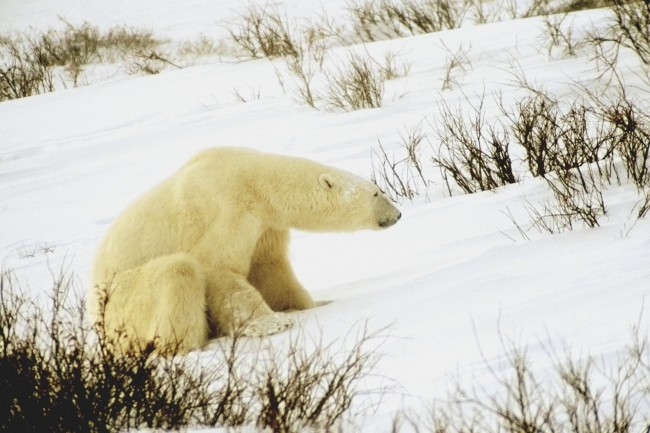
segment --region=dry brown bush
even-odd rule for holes
[[[0,277],[0,431],[113,432],[144,428],[174,430],[188,426],[234,426],[253,423],[276,432],[299,432],[305,427],[329,431],[345,416],[353,401],[367,389],[360,386],[360,380],[371,372],[378,358],[376,350],[386,334],[383,329],[373,333],[365,326],[358,327],[343,341],[328,344],[301,331],[268,349],[258,340],[245,339],[237,332],[233,338],[220,339],[206,351],[179,355],[174,344],[162,346],[155,341],[144,347],[126,351],[104,332],[102,317],[107,297],[105,292],[99,320],[93,328],[87,323],[85,304],[79,295],[73,292],[72,279],[63,274],[55,280],[49,310],[44,309],[34,296],[20,287],[11,272],[4,271]]]

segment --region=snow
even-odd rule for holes
[[[167,176],[199,150],[212,146],[241,146],[313,159],[371,178],[371,149],[377,149],[378,140],[391,152],[398,150],[399,132],[421,122],[432,143],[436,140],[427,122],[435,120],[441,102],[467,109],[484,93],[489,123],[501,116],[491,95],[501,92],[506,105],[524,93],[513,84],[512,66],[520,66],[530,81],[561,97],[572,91],[575,80],[589,80],[598,74],[585,52],[569,58],[540,49],[542,18],[527,18],[368,44],[363,49],[380,60],[390,50],[412,65],[408,76],[387,83],[382,108],[345,113],[314,109],[300,103],[279,85],[274,71],[282,65],[265,59],[238,62],[227,61],[173,70],[153,76],[131,76],[27,98],[0,103],[0,261],[33,290],[47,291],[57,270],[64,266],[76,275],[78,285],[85,288],[95,248],[111,222],[131,201]],[[425,195],[401,205],[403,216],[398,224],[385,231],[347,234],[294,233],[291,254],[296,274],[317,300],[333,300],[329,305],[293,314],[307,329],[323,329],[325,338],[337,338],[366,318],[372,327],[390,326],[392,337],[386,341],[377,373],[400,384],[401,392],[387,397],[377,413],[368,416],[367,424],[388,431],[388,420],[397,409],[446,394],[451,374],[491,381],[482,359],[497,360],[501,352],[499,332],[526,346],[538,366],[550,366],[542,347],[563,342],[586,354],[613,356],[629,341],[630,325],[649,326],[643,307],[650,280],[650,220],[635,221],[633,209],[640,198],[632,184],[611,185],[604,195],[608,212],[597,229],[580,228],[552,236],[531,231],[527,242],[504,213],[508,209],[522,227],[529,226],[524,197],[535,204],[550,196],[545,183],[529,176],[520,183],[489,192],[449,197],[436,170],[423,160],[434,183]],[[115,25],[143,26],[174,40],[193,39],[201,34],[224,36],[217,23],[235,20],[243,5],[239,1],[100,1],[0,0],[0,33],[60,27],[59,16],[75,24],[86,21],[105,29]],[[447,55],[444,45],[455,51],[461,44],[468,49],[471,68],[452,91],[441,91]],[[604,24],[606,10],[594,10],[572,14],[571,21],[579,33]],[[280,4],[290,16],[310,16],[325,7],[317,1],[287,0]],[[636,83],[634,53],[624,52],[621,61],[631,67],[624,72],[629,83]],[[346,2],[327,2],[328,14],[341,15]],[[236,88],[244,97],[259,89],[260,98],[241,103],[233,93]],[[639,88],[629,87],[640,97],[648,97]],[[271,342],[287,338],[287,333],[271,337]],[[343,58],[344,48],[334,51]]]

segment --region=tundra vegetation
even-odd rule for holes
[[[122,26],[103,31],[89,23],[75,25],[65,22],[63,30],[0,36],[0,102],[85,84],[84,74],[90,64],[111,63],[132,74],[153,74],[191,64],[196,57],[213,55],[241,59],[269,58],[274,63],[280,84],[300,102],[316,109],[346,111],[381,107],[385,82],[409,74],[410,63],[391,51],[380,60],[366,52],[365,43],[511,19],[544,15],[539,52],[588,56],[600,73],[596,83],[576,83],[573,95],[556,95],[531,83],[513,63],[512,80],[526,94],[508,105],[500,94],[484,95],[466,111],[442,101],[433,114],[399,130],[400,141],[393,147],[380,140],[372,153],[371,179],[391,198],[399,203],[425,195],[434,184],[429,172],[438,169],[447,195],[479,193],[535,178],[549,185],[549,198],[541,203],[524,202],[529,216],[528,228],[511,218],[525,240],[532,229],[553,234],[581,227],[597,228],[608,211],[603,194],[612,184],[631,183],[640,195],[633,215],[644,219],[650,210],[650,108],[646,100],[631,97],[620,75],[619,55],[623,49],[635,52],[646,91],[650,90],[650,5],[622,0],[534,0],[524,8],[514,0],[439,0],[349,0],[345,24],[324,16],[314,21],[288,18],[277,5],[248,3],[235,23],[225,23],[230,38],[219,42],[203,36],[194,41],[175,43],[155,36],[152,31]],[[353,414],[368,409],[355,404],[363,394],[390,392],[384,386],[366,387],[373,375],[388,331],[361,324],[343,340],[331,344],[302,330],[274,346],[236,336],[215,342],[204,352],[174,355],[174,348],[153,345],[135,353],[116,353],[100,327],[88,327],[84,303],[63,271],[54,281],[49,307],[45,307],[5,269],[0,278],[0,426],[6,431],[122,431],[135,428],[176,429],[187,426],[255,426],[276,432],[345,430]],[[634,327],[630,345],[622,350],[616,363],[547,348],[555,369],[542,375],[535,372],[526,349],[501,339],[505,360],[498,366],[485,361],[496,388],[458,383],[444,401],[432,403],[429,417],[404,411],[396,412],[392,429],[442,433],[555,433],[638,433],[650,431],[650,362],[647,336]],[[441,92],[463,87],[463,77],[473,66],[470,45],[447,50]],[[577,37],[567,17],[569,12],[598,7],[611,9],[607,26]],[[487,103],[497,105],[499,116],[488,118]]]

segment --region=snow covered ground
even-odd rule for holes
[[[33,290],[49,290],[54,275],[64,266],[85,290],[94,250],[111,222],[133,199],[166,177],[197,151],[210,146],[241,146],[312,159],[371,177],[371,150],[381,144],[391,152],[397,150],[400,130],[436,118],[440,102],[467,107],[485,93],[490,122],[500,115],[490,95],[501,91],[506,104],[525,94],[512,83],[511,69],[516,60],[529,80],[560,96],[570,93],[573,80],[588,80],[598,74],[585,51],[569,57],[541,49],[542,18],[528,18],[367,44],[366,51],[380,59],[390,50],[412,65],[408,76],[387,83],[382,108],[351,112],[316,110],[299,102],[279,85],[273,63],[267,59],[214,63],[148,76],[131,76],[92,85],[0,103],[0,262]],[[604,195],[608,211],[597,229],[580,228],[554,235],[527,232],[532,240],[524,241],[503,211],[510,210],[522,227],[529,227],[524,198],[535,203],[550,195],[546,183],[527,175],[521,183],[478,194],[448,196],[438,173],[426,159],[427,170],[434,182],[427,194],[402,204],[403,220],[387,231],[346,234],[294,233],[290,252],[297,275],[317,300],[333,300],[332,304],[295,314],[307,329],[322,329],[327,340],[341,336],[365,318],[372,327],[392,326],[377,373],[398,382],[400,391],[387,397],[377,413],[368,415],[367,425],[387,431],[394,410],[446,394],[451,374],[490,382],[479,346],[489,362],[500,358],[499,332],[528,348],[537,368],[550,366],[543,347],[564,342],[580,353],[613,358],[629,340],[630,326],[639,323],[644,331],[650,322],[642,307],[650,290],[650,220],[637,220],[632,210],[640,199],[633,184],[611,185]],[[0,33],[60,26],[59,16],[76,25],[85,21],[103,28],[124,24],[151,28],[155,33],[175,40],[224,35],[217,23],[235,19],[243,4],[233,0],[70,2],[0,0]],[[461,79],[462,87],[441,91],[448,46],[454,51],[463,43],[472,66]],[[591,10],[568,17],[578,33],[603,24],[605,10]],[[292,16],[307,16],[322,9],[317,1],[289,0],[279,4]],[[635,54],[626,51],[621,59],[628,82],[635,83]],[[346,2],[336,0],[325,7],[334,17],[342,11]],[[261,96],[242,102],[233,94],[236,88],[245,98],[250,88]],[[435,137],[425,123],[423,128],[435,146]],[[647,98],[642,89],[630,87],[632,93]],[[287,338],[287,333],[271,337],[271,342]]]

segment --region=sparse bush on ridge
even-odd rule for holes
[[[567,170],[587,164],[609,159],[613,153],[612,133],[606,119],[586,102],[579,99],[574,100],[566,109],[562,109],[557,97],[538,90],[536,93],[517,102],[514,109],[510,110],[499,104],[501,112],[507,120],[511,135],[526,152],[526,162],[531,173],[535,176],[545,177],[547,173],[560,169]]]
[[[229,47],[226,40],[217,40],[200,33],[199,37],[193,40],[188,40],[180,42],[176,50],[176,55],[181,58],[195,57],[193,58],[204,56],[217,55],[222,56],[232,52],[232,47]]]
[[[366,325],[353,331],[348,335],[354,343],[343,352],[330,343],[326,345],[320,340],[309,339],[299,334],[291,340],[288,346],[279,348],[271,347],[261,360],[264,369],[255,368],[252,382],[255,398],[261,405],[256,422],[258,427],[269,428],[274,432],[299,432],[309,428],[327,432],[332,431],[350,408],[353,400],[362,394],[385,393],[385,389],[368,390],[361,391],[356,384],[359,380],[370,375],[379,358],[377,352],[366,349],[371,340],[385,340],[384,330],[371,332]],[[308,351],[304,347],[311,347]]]
[[[467,69],[472,67],[471,63],[467,55],[472,46],[465,48],[462,43],[459,46],[455,53],[448,48],[445,44],[441,42],[448,54],[445,66],[445,76],[443,80],[442,90],[452,90],[454,86],[461,87],[461,77],[467,73]]]
[[[452,29],[460,27],[468,7],[467,2],[457,2],[453,0],[426,1],[422,0],[352,0],[347,5],[353,30],[360,40],[370,42],[382,39],[389,39],[404,36],[408,34],[412,35],[436,32],[446,29]]]
[[[637,327],[632,330],[632,341],[621,353],[617,361],[612,363],[592,357],[575,358],[566,348],[563,354],[558,354],[554,347],[545,348],[555,369],[545,374],[535,374],[533,363],[526,349],[502,340],[502,349],[506,359],[494,365],[484,360],[487,369],[496,385],[489,388],[480,383],[474,383],[468,388],[457,382],[454,390],[445,400],[432,404],[428,418],[406,413],[397,415],[393,431],[398,432],[407,425],[409,431],[439,433],[642,433],[650,430],[650,422],[647,411],[650,406],[650,364],[647,335],[641,335]]]
[[[84,321],[85,310],[79,299],[71,303],[71,279],[62,275],[55,281],[50,311],[45,312],[27,292],[20,289],[10,271],[0,274],[0,429],[7,431],[112,432],[146,428],[168,430],[186,427],[253,425],[277,433],[309,431],[344,431],[341,423],[357,398],[366,392],[386,393],[386,389],[363,390],[358,382],[372,373],[378,359],[377,349],[386,337],[385,329],[373,332],[361,325],[340,343],[327,344],[300,332],[268,348],[258,344],[259,340],[238,337],[220,339],[206,351],[174,356],[172,346],[165,352],[154,343],[137,352],[117,354],[98,326],[97,335]],[[432,404],[429,420],[404,411],[397,412],[392,432],[400,432],[406,425],[417,432],[456,433],[645,433],[650,426],[646,411],[650,404],[650,360],[647,337],[635,327],[631,343],[613,365],[593,358],[576,358],[566,351],[561,357],[553,347],[546,348],[556,371],[540,380],[525,349],[501,339],[506,360],[496,366],[484,361],[497,386],[486,388],[475,382],[468,388],[458,384],[446,400]]]
[[[313,32],[309,31],[306,35],[303,33],[293,40],[293,45],[294,49],[293,54],[283,56],[281,59],[294,82],[295,86],[294,92],[300,101],[307,103],[311,107],[316,108],[316,103],[319,98],[319,96],[313,87],[312,83],[316,75],[323,72],[323,64],[330,48],[329,42],[326,38],[320,37],[315,37]],[[279,78],[281,73],[276,70]]]
[[[511,129],[521,134],[517,137],[526,139],[526,159],[532,173],[544,178],[553,194],[553,200],[545,200],[540,209],[531,203],[527,204],[532,226],[540,231],[555,233],[573,229],[574,222],[579,221],[591,228],[598,226],[598,219],[607,213],[602,193],[612,174],[613,156],[614,149],[610,130],[602,120],[596,118],[591,110],[580,103],[574,102],[565,115],[557,106],[557,101],[545,95],[536,95],[536,98],[545,98],[548,105],[542,104],[542,112],[520,112],[520,122],[512,122]],[[531,136],[522,137],[524,131],[528,131]],[[528,101],[520,107],[530,108]],[[529,129],[531,118],[535,124]]]
[[[647,65],[650,64],[650,3],[643,1],[611,0],[613,4],[612,8],[614,16],[606,37],[617,44],[634,50],[643,63]]]
[[[598,101],[598,105],[602,116],[606,117],[612,126],[612,136],[614,149],[623,162],[628,179],[634,183],[642,196],[637,213],[638,218],[646,217],[650,209],[650,115],[648,115],[648,108],[646,104],[640,107],[626,96],[620,89],[614,101],[609,103]]]
[[[383,97],[385,81],[406,76],[409,71],[409,64],[396,62],[396,55],[389,51],[385,56],[384,65],[367,55],[363,55],[350,50],[343,59],[329,57],[327,49],[317,49],[315,57],[312,50],[304,52],[299,57],[287,56],[282,58],[287,70],[295,85],[293,91],[299,100],[315,108],[321,105],[328,109],[341,109],[345,111],[351,111],[368,108],[376,108],[381,107]],[[284,79],[281,72],[275,71],[284,89]],[[327,55],[328,61],[324,63]]]
[[[156,39],[150,31],[136,29],[123,26],[114,27],[103,33],[96,27],[86,23],[76,27],[64,21],[66,28],[61,31],[51,30],[35,35],[22,35],[15,37],[0,37],[0,101],[55,91],[55,77],[60,77],[61,84],[66,86],[66,79],[55,71],[60,67],[74,86],[79,85],[79,79],[86,65],[93,63],[123,61],[129,64],[127,70],[133,73],[157,73],[162,67],[153,63],[172,64],[157,49],[164,41]]]
[[[276,4],[261,6],[250,1],[238,25],[225,25],[233,42],[251,57],[287,58],[287,66],[298,84],[298,97],[315,107],[315,99],[310,86],[315,70],[309,65],[311,56],[317,57],[333,45],[349,46],[355,43],[432,32],[461,27],[468,11],[472,13],[475,23],[479,24],[500,19],[500,10],[505,9],[514,18],[572,11],[601,6],[609,0],[574,0],[552,5],[548,0],[534,0],[523,13],[517,10],[517,1],[504,0],[487,11],[481,0],[443,0],[434,2],[425,0],[352,0],[347,5],[351,28],[335,23],[325,15],[315,22],[299,25],[281,14]],[[202,35],[199,40],[180,43],[175,47],[162,50],[161,46],[170,42],[156,38],[151,31],[122,26],[114,27],[103,33],[96,27],[86,22],[77,27],[63,20],[65,30],[51,30],[34,36],[0,37],[0,101],[54,91],[56,76],[64,87],[70,84],[76,87],[82,83],[85,65],[106,62],[125,62],[127,73],[156,74],[169,65],[177,67],[188,62],[173,60],[179,56],[234,55],[234,51],[223,41],[216,42]],[[649,11],[638,4],[615,0],[613,8],[616,16],[608,35],[595,37],[592,41],[611,42],[634,49],[646,64],[650,58]],[[570,54],[576,49],[569,30],[562,32],[559,26],[548,25],[550,49],[560,43]],[[447,69],[456,72],[459,66],[452,61]],[[54,72],[54,68],[61,68],[67,78]],[[453,81],[451,75],[443,87],[447,88]]]
[[[225,26],[232,40],[252,57],[267,57],[298,56],[300,48],[301,39],[300,30],[296,28],[295,23],[291,23],[286,16],[282,16],[277,5],[263,7],[250,2],[246,11],[239,16],[241,23],[236,26],[231,25]]]
[[[103,331],[101,322],[94,328],[87,324],[85,305],[72,291],[72,280],[62,275],[55,281],[51,298],[51,311],[44,310],[26,291],[22,290],[10,272],[4,271],[0,276],[0,416],[0,431],[114,432],[137,428],[174,429],[189,426],[232,426],[251,424],[283,433],[298,432],[305,428],[330,431],[345,416],[353,401],[363,392],[373,392],[360,387],[359,381],[371,373],[378,358],[377,347],[386,336],[384,329],[373,332],[362,326],[352,331],[347,340],[326,344],[301,332],[269,349],[259,340],[236,336],[219,340],[206,351],[177,355],[173,346],[163,347],[153,343],[142,349],[126,353],[119,351]]]
[[[371,181],[377,185],[382,192],[395,202],[401,202],[405,199],[411,199],[420,194],[420,181],[425,189],[428,183],[424,175],[421,160],[422,150],[421,146],[427,135],[421,131],[421,123],[411,128],[405,128],[404,133],[399,132],[401,149],[407,154],[396,160],[394,154],[390,157],[379,140],[379,152],[372,150],[371,156],[372,166]],[[377,167],[375,163],[375,156],[378,160]]]
[[[489,127],[484,124],[483,98],[467,117],[459,107],[456,112],[443,103],[437,116],[430,123],[437,140],[431,145],[433,167],[439,168],[448,194],[453,195],[451,180],[465,193],[491,190],[517,181],[522,174],[514,171],[510,149],[513,144],[521,147],[525,152],[523,160],[531,174],[546,181],[553,196],[538,205],[527,202],[526,208],[531,218],[531,227],[543,232],[555,233],[573,229],[578,221],[588,227],[596,227],[607,211],[602,193],[613,180],[621,181],[613,159],[620,158],[628,180],[636,185],[642,198],[638,205],[637,217],[641,218],[647,216],[650,208],[650,118],[643,107],[629,100],[622,89],[612,89],[617,95],[609,100],[589,95],[562,103],[553,95],[530,88],[531,95],[519,100],[511,108],[506,108],[500,98],[496,101],[502,115],[502,120]],[[419,185],[427,186],[433,182],[425,180],[419,170],[422,181],[405,168],[408,157],[403,148],[397,155],[389,156],[380,143],[379,164],[373,160],[371,180],[395,200],[412,199],[419,194]]]
[[[547,199],[540,205],[535,205],[527,202],[526,208],[531,218],[531,228],[536,228],[539,232],[560,233],[566,230],[573,230],[575,222],[580,221],[586,226],[591,228],[599,226],[598,220],[607,213],[602,193],[604,189],[604,181],[594,170],[592,166],[588,164],[583,167],[572,169],[559,169],[544,178],[553,194],[553,200]]]
[[[617,71],[620,47],[630,49],[635,53],[642,64],[645,84],[650,87],[650,76],[648,70],[650,63],[650,6],[647,2],[619,0],[612,0],[611,11],[607,26],[603,29],[593,29],[587,37],[585,42],[591,49],[593,60],[601,72],[598,79],[606,79],[608,85],[613,82],[622,87],[623,85]]]
[[[371,42],[383,39],[390,39],[412,35],[437,32],[443,30],[460,28],[468,14],[474,24],[484,24],[507,18],[514,19],[548,15],[602,7],[610,4],[609,0],[566,0],[555,2],[548,0],[535,0],[523,3],[513,0],[504,0],[493,2],[485,2],[481,0],[444,0],[440,1],[418,0],[350,0],[347,4],[352,30],[358,39],[363,42]]]
[[[570,23],[567,27],[564,23],[569,13],[559,15],[545,16],[543,22],[544,26],[541,38],[542,47],[546,49],[549,57],[555,48],[561,49],[566,56],[575,56],[578,49],[586,43],[583,40],[574,38],[573,28]]]
[[[40,51],[31,41],[21,42],[8,38],[0,38],[0,101],[20,98],[53,91],[54,87],[54,80],[53,69],[51,65],[41,60]]]
[[[484,100],[482,96],[480,101],[466,118],[460,108],[455,113],[445,103],[441,104],[439,111],[439,116],[434,116],[433,129],[438,139],[439,147],[435,150],[432,161],[435,166],[441,169],[449,194],[452,194],[448,179],[450,175],[459,187],[467,193],[492,190],[501,186],[518,182],[517,176],[513,172],[511,159],[508,149],[510,144],[507,131],[502,127],[486,126],[485,121],[485,113],[483,107]]]
[[[613,145],[623,161],[629,177],[640,190],[650,186],[650,115],[646,110],[638,108],[635,103],[622,96],[611,106],[602,104],[603,115],[607,116],[609,121],[613,127],[612,135]]]
[[[390,53],[386,55],[384,67],[380,65],[368,56],[349,51],[344,59],[330,59],[329,66],[324,65],[334,40],[332,33],[326,28],[335,24],[313,24],[301,26],[283,16],[276,5],[262,7],[251,3],[246,11],[240,15],[240,24],[227,26],[230,37],[245,52],[252,57],[260,57],[279,58],[295,86],[292,90],[299,100],[316,109],[318,101],[322,101],[327,108],[342,109],[348,111],[381,106],[385,80],[399,77],[408,74],[408,66],[398,65],[394,54]],[[281,71],[276,69],[281,86],[285,89],[286,80]],[[317,76],[320,83],[313,83]]]
[[[555,199],[545,201],[541,207],[528,203],[527,207],[533,227],[539,230],[554,233],[572,229],[576,220],[589,227],[599,226],[598,219],[607,213],[602,193],[614,175],[618,178],[614,163],[614,157],[620,158],[629,181],[635,184],[644,198],[636,215],[640,218],[647,214],[650,161],[650,119],[645,112],[627,99],[625,92],[619,89],[616,97],[608,101],[590,94],[591,102],[577,98],[563,110],[557,99],[543,92],[538,92],[534,95],[519,102],[514,111],[505,110],[501,104],[501,111],[509,120],[512,134],[526,151],[526,161],[532,174],[545,178]]]
[[[363,57],[356,53],[349,52],[346,60],[336,66],[335,70],[326,72],[325,76],[327,84],[323,98],[329,106],[347,111],[381,107],[384,90],[384,77],[373,65],[372,61],[367,57]]]

